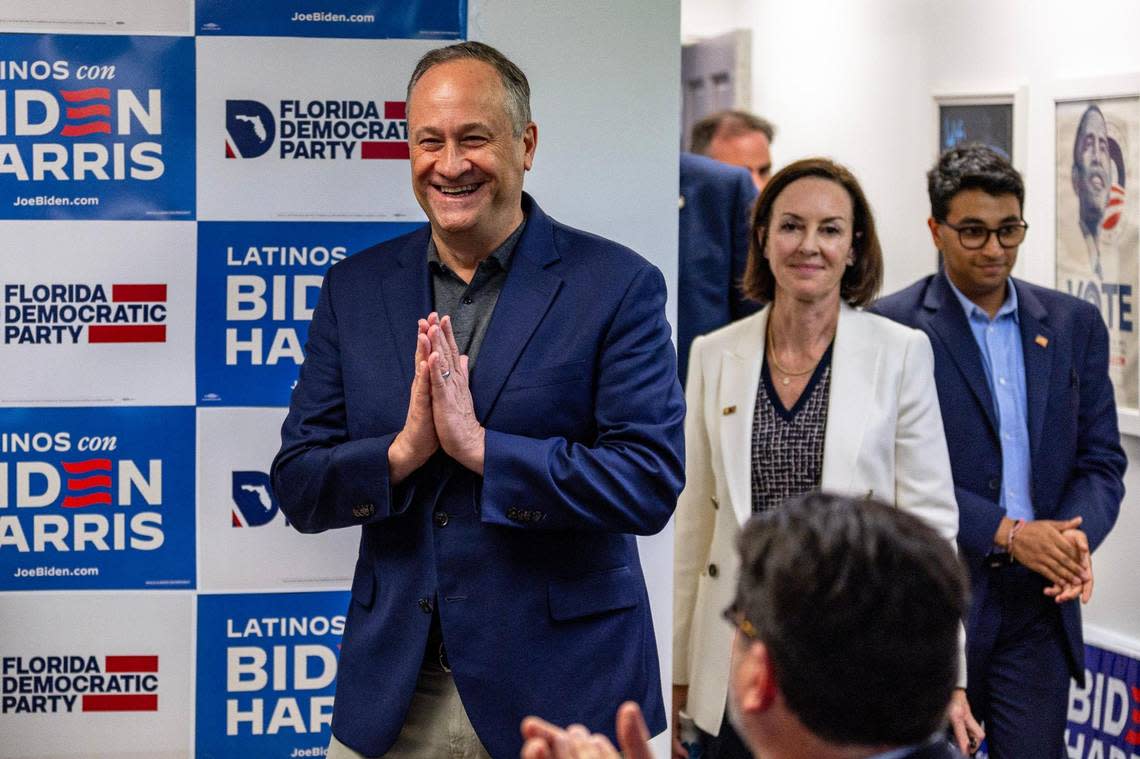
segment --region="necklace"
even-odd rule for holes
[[[766,336],[766,344],[768,355],[768,360],[771,366],[775,368],[780,374],[784,375],[781,379],[781,384],[785,386],[789,385],[792,378],[807,375],[814,371],[819,362],[817,361],[811,366],[804,370],[798,371],[790,371],[781,366],[775,356],[775,351],[770,332]]]

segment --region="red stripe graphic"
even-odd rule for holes
[[[410,156],[409,146],[407,142],[370,142],[366,141],[361,143],[361,159],[408,159]]]
[[[111,505],[111,496],[107,493],[93,493],[88,495],[78,496],[66,496],[61,504],[63,508],[83,508],[89,506],[98,504],[103,505]]]
[[[112,284],[112,302],[147,302],[158,301],[165,302],[167,298],[167,285],[163,284]]]
[[[96,475],[84,478],[69,478],[67,482],[67,486],[70,491],[82,490],[99,487],[106,488],[110,488],[112,484],[110,477],[106,475]]]
[[[105,672],[110,673],[119,673],[136,672],[157,673],[159,669],[159,657],[155,655],[110,655],[105,657]]]
[[[158,694],[126,694],[124,695],[84,695],[82,701],[82,712],[136,711],[158,711]]]
[[[1108,216],[1102,223],[1102,228],[1109,230],[1114,229],[1120,221],[1121,215],[1119,212]]]
[[[82,90],[61,90],[60,95],[68,102],[77,102],[86,100],[97,99],[110,100],[110,92],[109,88],[100,88],[96,87]]]
[[[1125,203],[1124,199],[1116,197],[1112,197],[1114,198],[1110,199],[1107,205],[1111,207],[1112,206],[1121,205]]]
[[[66,109],[66,116],[68,119],[75,120],[83,119],[94,116],[100,116],[111,117],[110,107],[106,105],[91,105],[80,107],[70,107]]]
[[[403,101],[386,101],[384,105],[384,118],[390,120],[401,120],[406,119],[406,103]]]
[[[110,459],[104,458],[99,458],[73,462],[60,462],[66,473],[74,475],[79,474],[85,474],[94,471],[110,471],[112,465]]]
[[[75,125],[67,125],[63,127],[60,133],[63,136],[71,137],[88,135],[94,133],[102,133],[111,134],[111,128],[108,123],[99,121],[77,126]]]
[[[88,343],[159,342],[166,342],[166,325],[129,325],[119,326],[91,325],[88,331]]]

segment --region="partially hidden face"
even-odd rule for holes
[[[852,200],[847,190],[837,182],[819,177],[805,177],[788,184],[774,201],[768,228],[757,230],[757,234],[763,235],[764,251],[775,280],[776,298],[789,297],[808,302],[839,298],[841,281],[846,268],[854,262],[854,225]]]
[[[497,71],[489,64],[473,59],[462,59],[437,65],[426,71],[414,87],[409,105],[408,121],[413,190],[437,235],[465,234],[497,245],[522,221],[521,200],[524,173],[532,167],[538,132],[533,123],[527,124],[521,135],[515,135],[506,102],[506,94]]]
[[[772,163],[770,155],[770,141],[762,131],[738,131],[726,134],[718,134],[710,142],[707,150],[709,157],[727,164],[743,167],[748,170],[758,191],[762,190],[771,176]]]

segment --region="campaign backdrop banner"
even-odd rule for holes
[[[408,40],[375,41],[351,40],[216,37],[198,39],[198,76],[210,85],[198,88],[198,127],[199,219],[208,220],[420,221],[425,218],[411,191],[405,103],[407,82],[417,60],[439,42]]]
[[[194,519],[194,409],[189,407],[122,407],[114,408],[68,408],[0,409],[0,590],[189,589],[195,586]]]
[[[4,85],[0,93],[0,219],[193,219],[195,210],[195,41],[188,37],[0,34],[0,80]]]
[[[199,224],[198,236],[197,400],[202,406],[287,406],[304,356],[303,350],[324,274],[329,267],[352,253],[420,227],[415,223],[382,223],[218,222]]]
[[[193,643],[193,593],[120,593],[9,594],[3,598],[3,612],[0,616],[0,737],[0,759],[42,757],[182,759],[190,755],[191,736],[187,724],[192,718],[191,652]]]
[[[1118,652],[1092,645],[1085,645],[1085,683],[1082,687],[1073,682],[1071,686],[1068,717],[1069,723],[1066,733],[1066,746],[1069,759],[1135,759],[1140,756],[1140,659]]]
[[[197,0],[197,30],[200,35],[261,36],[382,39],[386,38],[452,40],[463,38],[466,26],[466,0],[323,0],[318,5],[309,0],[277,0],[272,3],[252,3],[241,0]]]
[[[269,482],[269,466],[280,444],[280,431],[287,409],[198,409],[198,543],[199,589],[206,591],[281,590],[311,590],[349,589],[360,537],[360,528],[338,529],[314,535],[300,533],[290,525],[279,506]]]
[[[350,596],[348,591],[257,595],[202,595],[198,596],[196,756],[200,759],[220,759],[224,757],[276,757],[323,756],[331,735],[331,720],[340,643]]]
[[[5,241],[4,255],[0,255],[0,334],[4,355],[4,382],[0,384],[0,405],[145,405],[192,404],[194,399],[195,261],[196,228],[194,222],[150,223],[144,222],[0,221],[0,238]]]

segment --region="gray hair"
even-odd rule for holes
[[[418,62],[408,83],[406,97],[409,110],[413,88],[423,75],[434,66],[455,60],[474,59],[491,65],[498,73],[503,87],[505,104],[515,137],[521,136],[526,125],[531,121],[530,90],[528,81],[522,70],[494,47],[480,42],[468,41],[428,51]]]

